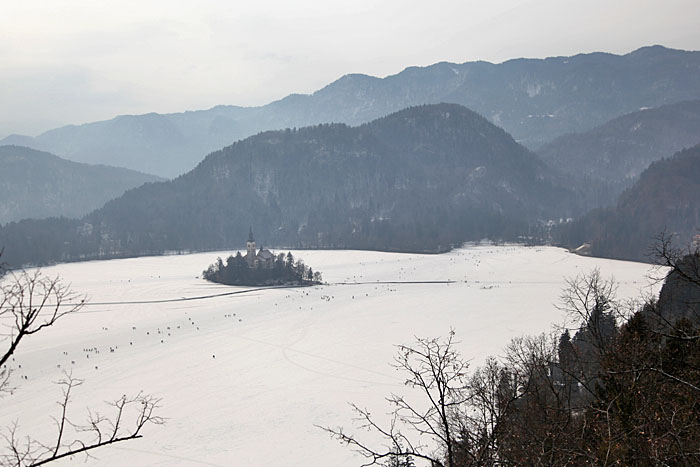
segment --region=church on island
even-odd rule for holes
[[[305,265],[301,259],[295,261],[291,253],[280,253],[276,256],[272,251],[262,248],[257,249],[251,227],[246,247],[247,252],[244,256],[240,250],[234,255],[229,256],[225,263],[220,257],[203,272],[203,278],[210,281],[228,285],[247,286],[306,286],[322,284],[322,274]]]
[[[274,266],[275,256],[270,250],[260,247],[259,251],[256,254],[256,244],[251,227],[249,231],[249,236],[246,244],[247,252],[244,258],[250,268],[271,268]]]

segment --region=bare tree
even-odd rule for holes
[[[469,379],[468,390],[469,398],[468,403],[463,406],[460,414],[456,419],[461,424],[456,444],[456,457],[454,465],[465,466],[478,466],[493,465],[502,459],[500,441],[503,435],[503,424],[522,395],[521,380],[512,370],[491,356],[483,366],[476,369]]]
[[[78,454],[90,455],[95,449],[119,442],[142,437],[142,429],[149,424],[161,425],[165,421],[158,413],[160,399],[140,393],[133,397],[123,396],[107,404],[108,415],[89,410],[83,422],[76,422],[69,409],[74,390],[84,382],[65,373],[63,378],[56,383],[62,388],[63,395],[59,402],[59,414],[53,418],[57,432],[51,441],[40,441],[30,434],[22,434],[18,420],[0,433],[0,466],[37,466]],[[65,316],[76,313],[84,306],[86,300],[73,292],[57,278],[47,278],[38,269],[33,272],[8,273],[0,285],[0,344],[3,348],[0,358],[0,394],[6,398],[13,392],[9,363],[25,338],[47,330]]]
[[[683,246],[678,245],[674,236],[664,231],[658,235],[650,248],[649,255],[654,263],[664,268],[668,268],[669,272],[655,279],[662,281],[666,279],[670,274],[675,273],[682,279],[689,283],[700,287],[700,261],[684,261],[685,258],[696,258],[700,257],[700,235],[697,235],[695,241]]]
[[[368,410],[351,405],[359,417],[359,427],[380,435],[384,444],[378,447],[363,441],[357,436],[340,428],[322,428],[344,444],[351,446],[368,459],[366,465],[411,466],[414,460],[424,460],[434,467],[452,467],[470,465],[491,465],[498,457],[497,435],[503,418],[518,394],[514,381],[503,366],[492,359],[471,377],[467,374],[468,364],[455,350],[454,331],[450,331],[447,340],[417,338],[413,345],[400,345],[393,366],[407,375],[406,386],[417,389],[422,398],[411,401],[405,396],[393,394],[386,399],[393,408],[388,426],[379,426]]]
[[[614,340],[617,328],[617,320],[624,320],[632,308],[616,300],[617,284],[613,278],[604,279],[597,268],[588,273],[582,274],[567,280],[567,284],[560,297],[561,305],[559,306],[578,327],[573,344],[576,349],[570,356],[569,365],[558,364],[559,369],[575,380],[591,397],[595,391],[595,385],[600,379],[600,362],[603,357],[614,354]]]
[[[658,265],[660,269],[653,279],[665,284],[657,302],[651,302],[646,308],[646,315],[654,323],[654,331],[662,334],[666,337],[671,336],[687,340],[693,340],[700,339],[700,335],[692,333],[688,334],[683,325],[679,326],[679,318],[685,318],[693,322],[700,322],[700,235],[696,236],[696,240],[688,245],[680,246],[673,235],[669,235],[663,232],[657,238],[651,249],[652,260]]]
[[[77,312],[84,305],[84,299],[79,298],[66,287],[57,279],[50,279],[43,276],[38,269],[31,273],[24,271],[18,274],[10,273],[10,280],[0,284],[0,342],[4,347],[4,352],[0,357],[0,391],[6,392],[10,390],[9,383],[10,371],[6,364],[16,351],[23,339],[54,325],[59,319],[68,314]]]
[[[393,407],[389,427],[383,427],[374,421],[369,411],[352,405],[359,417],[360,427],[377,433],[386,441],[383,447],[373,447],[340,428],[322,428],[343,443],[353,447],[369,460],[368,465],[407,465],[413,458],[428,461],[431,465],[453,467],[455,441],[459,431],[456,419],[468,397],[466,390],[468,378],[466,372],[468,365],[454,349],[454,331],[451,331],[446,341],[418,338],[412,346],[400,345],[393,366],[407,374],[405,385],[418,390],[425,398],[420,402],[412,403],[405,396],[393,394],[386,399]]]

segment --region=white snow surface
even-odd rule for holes
[[[143,438],[100,449],[84,464],[84,455],[63,463],[108,466],[360,466],[362,458],[315,426],[341,426],[355,432],[348,401],[370,409],[381,419],[389,408],[384,398],[391,393],[406,393],[402,375],[390,366],[397,344],[410,344],[415,338],[445,336],[454,328],[461,352],[474,368],[491,355],[499,355],[512,337],[545,332],[565,319],[556,306],[566,279],[599,267],[603,277],[613,275],[619,284],[619,297],[636,297],[658,291],[647,277],[651,270],[647,264],[581,257],[557,248],[512,246],[468,246],[445,254],[427,255],[355,251],[292,251],[295,256],[322,273],[329,285],[290,289],[274,289],[188,301],[116,304],[203,296],[247,289],[209,283],[200,278],[202,270],[226,252],[62,264],[42,270],[48,276],[60,275],[77,292],[86,294],[90,302],[80,313],[65,317],[57,325],[23,342],[12,365],[16,393],[2,398],[1,427],[17,419],[22,430],[51,439],[51,415],[58,415],[60,390],[54,383],[66,368],[86,382],[75,391],[69,415],[79,421],[87,407],[100,410],[104,401],[143,391],[163,398],[161,414],[168,418],[166,425],[146,427]],[[455,283],[376,284],[380,281],[447,281]],[[372,434],[358,432],[368,440]]]

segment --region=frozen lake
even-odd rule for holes
[[[87,295],[90,302],[80,313],[62,319],[56,326],[24,341],[13,363],[16,393],[2,398],[2,427],[17,419],[24,430],[41,425],[52,430],[50,415],[58,413],[59,388],[50,382],[60,379],[62,370],[71,368],[74,376],[86,380],[73,397],[72,414],[79,419],[87,406],[100,409],[102,402],[141,391],[163,397],[162,415],[168,418],[167,425],[147,427],[144,438],[100,449],[87,465],[114,466],[358,466],[362,458],[332,439],[314,425],[354,427],[348,401],[381,413],[388,411],[384,396],[404,391],[402,376],[389,366],[397,344],[410,344],[415,337],[443,337],[454,327],[462,354],[476,366],[490,355],[498,355],[511,338],[550,330],[564,318],[556,306],[566,279],[599,267],[604,278],[613,275],[619,284],[619,297],[634,297],[655,291],[646,276],[652,271],[647,264],[580,257],[554,247],[470,246],[440,256],[356,251],[293,251],[294,256],[321,273],[328,285],[309,288],[267,290],[188,301],[171,301],[185,297],[198,297],[245,289],[211,284],[198,277],[219,256],[225,258],[230,252],[211,253],[65,264],[43,269],[47,276],[59,275],[77,292]],[[376,284],[380,281],[449,281],[454,283]],[[97,348],[99,353],[83,350]]]

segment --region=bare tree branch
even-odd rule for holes
[[[140,393],[132,397],[123,396],[115,401],[106,404],[110,414],[106,416],[88,409],[87,418],[81,423],[75,423],[70,416],[70,405],[74,392],[84,382],[65,372],[64,377],[56,383],[62,388],[62,397],[58,402],[60,409],[59,414],[52,418],[56,426],[56,433],[52,441],[42,442],[30,434],[21,435],[19,422],[15,422],[0,432],[0,467],[11,467],[39,466],[82,453],[89,457],[94,450],[112,444],[142,437],[142,431],[146,425],[162,425],[166,420],[158,414],[160,399]],[[0,393],[11,394],[9,361],[25,338],[50,328],[65,316],[77,312],[83,307],[85,300],[74,293],[57,278],[44,277],[39,270],[31,272],[10,273],[0,277],[0,345],[4,346],[0,353]]]
[[[19,437],[19,425],[16,423],[9,427],[2,436],[4,443],[0,452],[0,466],[14,467],[39,466],[64,458],[80,454],[88,455],[96,449],[112,444],[142,437],[141,430],[148,424],[160,425],[166,422],[164,418],[155,413],[160,406],[160,399],[141,394],[134,397],[123,396],[117,400],[106,404],[113,412],[112,417],[104,416],[89,410],[85,421],[79,424],[74,423],[69,417],[69,409],[72,395],[75,389],[82,385],[83,381],[75,378],[69,374],[65,374],[63,378],[56,383],[62,387],[63,397],[58,403],[60,407],[60,416],[53,418],[57,428],[55,439],[50,443],[41,442],[30,435]],[[126,422],[127,417],[129,419],[128,428]]]

